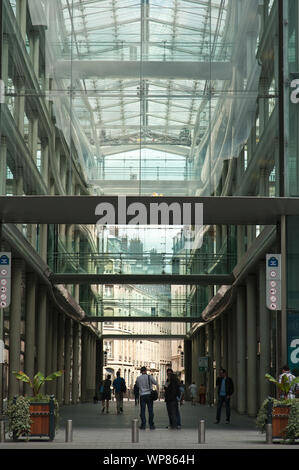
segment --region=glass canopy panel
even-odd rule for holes
[[[123,194],[149,195],[157,192],[166,195],[216,195],[221,189],[223,170],[228,162],[243,157],[249,135],[258,144],[265,127],[264,121],[277,119],[275,89],[272,75],[266,84],[259,84],[261,68],[258,56],[262,21],[260,17],[262,11],[257,0],[141,0],[44,0],[40,2],[29,0],[29,6],[34,24],[39,24],[34,18],[44,10],[46,49],[46,75],[50,80],[49,98],[53,103],[53,111],[58,129],[62,132],[73,156],[80,163],[82,172],[93,186],[95,194],[119,194],[119,185],[115,183],[117,156],[112,164],[112,156],[121,154],[123,160],[129,160],[119,168],[129,168],[132,152],[139,152],[140,167],[135,181],[124,186],[125,174],[119,178]],[[162,152],[167,162],[162,173],[156,171],[154,180],[150,180],[148,171],[140,171],[155,165],[156,152]],[[262,106],[266,109],[261,123],[256,121],[256,112]],[[181,163],[184,168],[184,188],[181,184]],[[166,175],[177,174],[171,185]],[[274,164],[270,163],[272,178],[275,178]],[[258,191],[256,186],[251,193]]]

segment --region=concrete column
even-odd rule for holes
[[[26,39],[26,14],[27,4],[27,0],[17,0],[16,5],[16,18],[20,31],[22,37],[25,43]]]
[[[189,340],[184,340],[184,366],[185,380],[185,384],[189,385],[191,384],[192,374],[192,364],[193,360],[192,355],[192,345],[191,340],[187,339]],[[193,358],[197,364],[197,368],[198,367],[198,363],[197,358]]]
[[[81,360],[81,400],[83,403],[87,401],[87,381],[88,359],[88,347],[87,343],[88,337],[88,331],[86,327],[82,327],[81,340],[81,351],[82,355]]]
[[[30,33],[30,49],[31,59],[33,67],[34,72],[37,78],[39,78],[39,44],[40,46],[39,31],[37,30],[32,30]]]
[[[99,395],[99,391],[100,385],[102,379],[103,363],[103,340],[98,338],[96,342],[96,382],[95,387],[97,395]],[[191,345],[191,341],[189,341],[190,343],[190,347]]]
[[[79,323],[75,322],[73,324],[73,357],[72,380],[72,403],[75,404],[78,402],[79,394]]]
[[[245,230],[243,225],[241,226],[237,226],[237,261],[239,262],[243,255],[245,250]]]
[[[92,339],[92,360],[91,365],[92,363],[91,371],[92,375],[91,376],[91,386],[93,393],[93,397],[95,394],[96,376],[96,338],[94,334],[91,339]],[[128,381],[127,381],[129,384],[129,377],[128,375]]]
[[[199,351],[198,349],[199,354],[198,357],[202,357],[206,356],[206,344],[205,329],[203,326],[199,331]],[[206,372],[199,372],[199,379],[197,385],[199,385],[203,382],[206,386],[207,385],[207,381]],[[197,371],[198,369],[198,363],[197,365]]]
[[[199,346],[199,332],[198,330],[192,339],[192,375],[190,381],[191,384],[193,380],[194,381],[199,384],[199,379],[198,360],[199,355],[200,357]]]
[[[57,370],[64,370],[64,341],[65,337],[64,333],[65,329],[64,319],[64,315],[60,313],[58,317],[58,326],[57,349]],[[57,391],[56,393],[58,402],[62,404],[63,398],[64,381],[63,377],[57,379]]]
[[[25,351],[24,370],[27,375],[32,379],[35,373],[35,328],[36,306],[36,275],[33,273],[28,273],[26,276],[26,306],[25,319],[26,317],[25,326]],[[32,393],[32,389],[26,383],[25,388],[25,393],[28,395]]]
[[[80,251],[80,235],[79,230],[75,231],[74,232],[74,253],[78,255],[79,257]],[[79,292],[80,294],[80,285],[78,284],[76,285],[74,285],[74,297],[77,303],[79,303],[80,297]]]
[[[270,339],[271,335],[271,313],[266,306],[266,272],[265,261],[259,262],[259,321],[260,343],[259,380],[260,387],[259,394],[259,401],[258,405],[260,406],[266,397],[270,395],[270,391],[271,389],[269,381],[265,379],[265,374],[270,373],[271,351],[271,343]]]
[[[14,113],[14,118],[18,129],[21,135],[24,136],[24,127],[25,105],[25,86],[24,77],[19,76],[15,78],[16,98],[15,97]]]
[[[1,77],[7,87],[8,81],[8,67],[9,69],[8,61],[9,63],[8,56],[9,58],[8,49],[9,44],[8,39],[8,35],[4,33],[2,37],[2,73]]]
[[[221,317],[221,323],[222,343],[222,367],[227,370],[228,358],[228,339],[227,335],[228,335],[227,315],[227,314],[222,314]]]
[[[40,285],[38,290],[37,325],[37,370],[44,374],[46,373],[46,353],[47,349],[46,340],[47,316],[47,287],[43,285]]]
[[[39,228],[40,228],[40,255],[43,260],[43,261],[47,263],[47,252],[48,232],[48,228],[47,224],[41,224]]]
[[[7,164],[7,141],[5,136],[1,137],[0,148],[0,195],[6,195],[6,184]]]
[[[9,379],[8,394],[10,399],[19,394],[20,387],[18,382],[11,372],[20,370],[20,350],[21,318],[22,302],[23,274],[25,267],[23,260],[14,259],[12,262],[11,296],[10,314],[9,321]]]
[[[214,402],[214,371],[213,367],[214,357],[214,349],[213,345],[214,341],[213,328],[213,323],[211,322],[207,325],[208,345],[209,369],[207,374],[208,384],[207,389],[208,395],[207,400],[209,405],[212,405]]]
[[[229,329],[230,335],[229,333],[228,356],[228,372],[230,376],[233,380],[235,385],[237,376],[236,371],[236,306],[237,305],[233,304],[229,317]],[[236,406],[236,395],[234,392],[231,399],[231,404],[234,409]]]
[[[49,305],[48,308],[47,320],[46,341],[47,346],[46,355],[46,375],[48,375],[55,371],[52,368],[53,346],[53,340],[52,342],[53,334],[53,322],[52,313],[53,309],[52,305]],[[53,383],[55,382],[50,381],[46,382],[45,386],[46,390],[46,393],[50,395],[53,393]]]
[[[38,139],[38,118],[37,116],[33,116],[30,120],[29,133],[29,142],[31,155],[36,164],[37,164],[37,159]]]
[[[71,386],[70,382],[71,378],[71,360],[72,338],[72,323],[69,318],[65,318],[65,346],[64,350],[65,362],[64,368],[65,372],[64,373],[64,404],[69,405],[70,403],[70,394]]]
[[[67,225],[66,228],[66,247],[68,252],[72,252],[72,248],[73,230],[73,225]]]
[[[228,335],[227,354],[227,368],[229,376],[232,377],[232,367],[233,369],[232,362],[232,352],[233,354],[232,345],[233,339],[232,320],[233,314],[232,310],[229,310],[227,314],[227,331]]]
[[[88,347],[88,361],[86,365],[86,366],[88,370],[87,377],[87,400],[88,402],[91,398],[92,383],[93,373],[93,363],[92,346],[92,342],[93,338],[91,333],[89,331],[88,336],[88,343],[87,341]]]
[[[23,179],[23,168],[21,167],[17,167],[16,170],[16,172],[14,176],[15,180],[15,191],[16,195],[22,195],[24,194]]]
[[[244,286],[239,286],[237,292],[236,304],[237,316],[236,320],[237,326],[237,335],[236,348],[237,352],[236,356],[237,364],[237,373],[236,388],[235,392],[237,396],[237,410],[240,414],[244,414],[246,411],[246,402],[247,398],[246,389],[247,391],[246,382],[246,290]]]
[[[214,323],[215,324],[214,339],[215,360],[216,362],[216,375],[218,376],[219,369],[221,368],[221,322],[220,318],[217,318]]]
[[[57,350],[58,328],[58,315],[56,311],[57,310],[52,310],[51,314],[52,326],[52,360],[51,371],[54,372],[58,370],[59,370],[59,368],[57,362]],[[57,385],[56,381],[52,381],[54,382],[51,382],[51,393],[55,395],[56,397],[57,389]]]
[[[256,311],[257,305],[256,299],[257,295],[256,284],[256,277],[253,275],[249,275],[246,280],[246,301],[247,319],[246,317],[247,335],[247,411],[249,416],[256,416],[257,410],[257,388],[256,384],[257,380],[257,342],[256,319]]]
[[[49,184],[49,146],[48,139],[43,139],[41,143],[42,147],[41,154],[42,159],[41,162],[41,170],[42,176],[47,188],[48,188]]]

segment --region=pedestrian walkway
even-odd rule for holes
[[[267,445],[265,435],[258,432],[255,425],[255,419],[240,415],[232,410],[231,423],[225,425],[225,409],[222,413],[222,421],[218,424],[214,424],[215,420],[216,408],[197,404],[193,407],[189,401],[180,407],[182,421],[182,430],[170,430],[166,428],[168,421],[165,403],[157,401],[154,405],[155,423],[156,427],[154,431],[147,429],[145,431],[139,430],[139,443],[132,443],[131,430],[132,419],[139,418],[139,406],[135,406],[134,401],[124,401],[124,414],[118,415],[116,411],[116,403],[111,401],[109,414],[101,414],[101,403],[95,404],[91,403],[65,406],[61,407],[60,412],[59,428],[53,442],[43,439],[33,439],[28,442],[20,441],[16,442],[10,441],[8,435],[6,442],[0,444],[0,449],[91,449],[259,449],[268,448],[299,449],[299,442],[292,445],[283,444],[278,441]],[[204,419],[206,424],[205,444],[198,444],[198,423],[200,419]],[[73,442],[65,442],[65,429],[67,420],[72,420]]]

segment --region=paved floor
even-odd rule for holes
[[[202,405],[191,406],[190,401],[181,406],[182,430],[171,430],[165,429],[168,423],[165,402],[155,402],[154,409],[156,430],[139,430],[139,442],[132,444],[131,424],[133,418],[139,418],[139,406],[135,406],[133,401],[125,401],[124,414],[118,416],[115,409],[115,403],[111,402],[109,414],[101,414],[101,404],[84,404],[65,406],[60,408],[60,424],[53,442],[43,439],[13,442],[6,433],[6,441],[0,444],[0,450],[5,449],[121,449],[288,449],[299,450],[299,441],[292,445],[274,441],[272,445],[266,444],[265,435],[258,432],[255,425],[255,419],[239,415],[232,410],[231,424],[225,424],[225,410],[222,411],[222,423],[214,425],[216,408]],[[206,424],[205,444],[198,444],[198,423],[200,419],[204,419]],[[72,420],[73,442],[65,442],[65,436],[66,420]]]

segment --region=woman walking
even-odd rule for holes
[[[106,403],[106,413],[109,413],[109,402],[111,399],[111,375],[109,374],[105,380],[103,382],[101,386],[101,395],[102,405],[102,413],[104,413],[105,411],[105,405]]]

